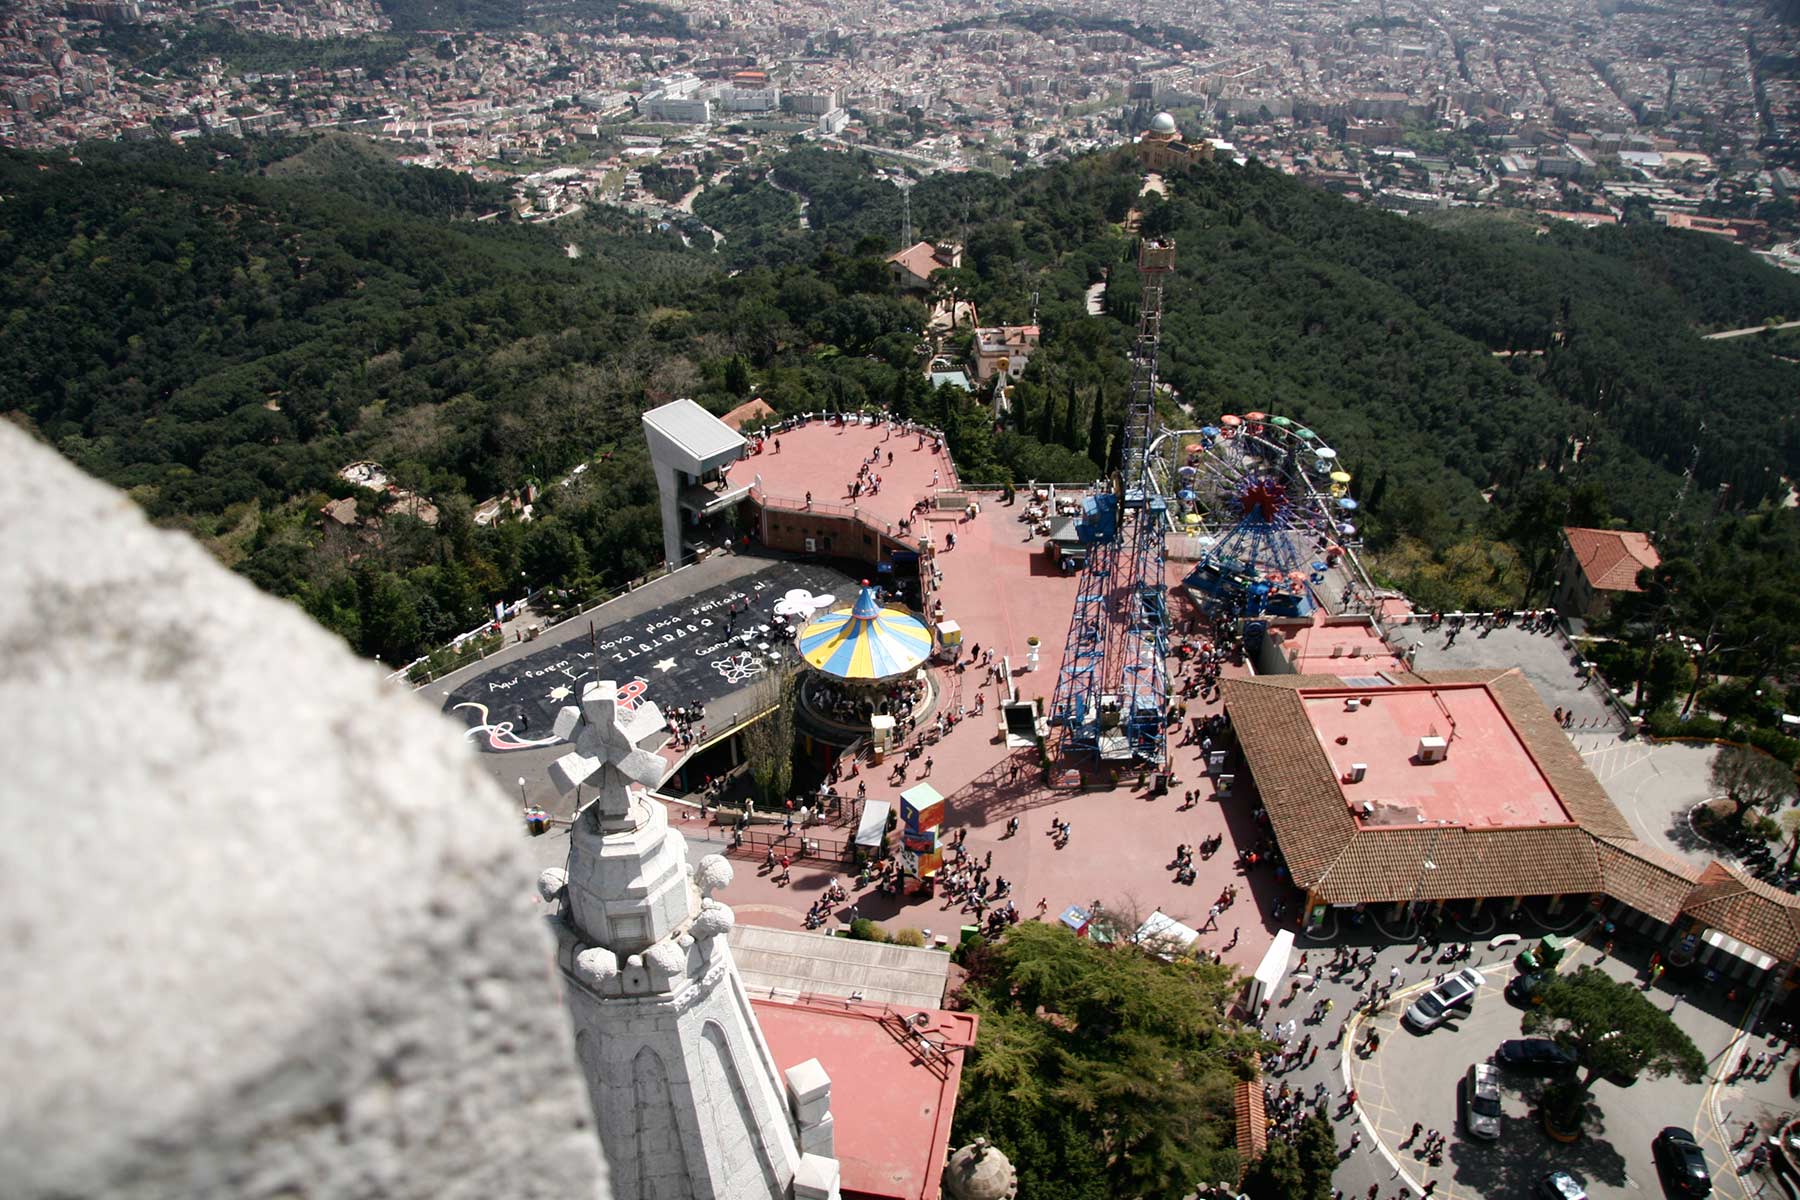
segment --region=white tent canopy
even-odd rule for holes
[[[1256,971],[1246,985],[1246,1010],[1254,1016],[1261,1001],[1273,994],[1287,973],[1288,961],[1292,954],[1295,938],[1292,930],[1284,930],[1277,934]]]
[[[865,801],[861,815],[855,840],[856,846],[873,848],[881,846],[885,837],[891,806],[888,801]]]
[[[1172,957],[1189,949],[1199,936],[1199,932],[1157,909],[1140,925],[1134,937],[1136,944],[1162,957]]]

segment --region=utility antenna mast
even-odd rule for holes
[[[1686,499],[1694,477],[1700,452],[1699,436],[1705,434],[1706,424],[1704,418],[1699,424],[1695,441],[1692,446],[1688,463],[1683,473],[1678,492],[1665,524],[1665,528],[1673,526]]]

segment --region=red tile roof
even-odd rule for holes
[[[946,266],[937,256],[937,249],[931,242],[919,241],[912,246],[888,256],[887,262],[899,265],[918,278],[928,279],[932,272]]]
[[[1267,1148],[1267,1124],[1262,1082],[1260,1078],[1250,1080],[1238,1080],[1234,1086],[1234,1112],[1236,1132],[1236,1147],[1240,1164],[1245,1168]]]
[[[1636,576],[1643,569],[1660,565],[1660,558],[1645,533],[1568,527],[1564,532],[1573,553],[1591,587],[1597,591],[1639,592]]]
[[[1682,906],[1682,913],[1785,962],[1800,958],[1800,898],[1739,873],[1723,863],[1713,861],[1701,872],[1696,886]]]
[[[1675,922],[1701,874],[1699,869],[1632,838],[1601,838],[1596,845],[1604,892],[1665,923]]]
[[[1294,882],[1327,904],[1348,904],[1511,896],[1606,894],[1669,925],[1689,917],[1785,962],[1800,961],[1800,899],[1715,862],[1702,871],[1640,842],[1520,671],[1489,668],[1421,674],[1417,682],[1487,686],[1524,747],[1572,819],[1571,823],[1486,827],[1431,823],[1397,826],[1365,825],[1354,819],[1306,712],[1302,691],[1343,686],[1336,676],[1283,675],[1223,680],[1224,703]]]

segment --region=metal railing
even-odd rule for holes
[[[726,854],[734,857],[766,860],[771,849],[777,859],[786,854],[795,864],[809,860],[826,861],[844,861],[852,857],[853,837],[820,836],[815,825],[805,830],[797,828],[790,833],[777,829],[751,827],[732,831]]]

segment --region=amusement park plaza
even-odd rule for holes
[[[642,414],[660,494],[668,572],[597,608],[520,628],[502,652],[428,686],[503,786],[516,787],[539,852],[570,1006],[607,1156],[633,1196],[659,1196],[665,1174],[712,1173],[720,1196],[1011,1197],[1006,1156],[973,1144],[944,1165],[964,1051],[975,1045],[976,1018],[949,1010],[952,950],[1025,921],[1059,922],[1082,936],[1223,961],[1240,969],[1239,1015],[1268,1027],[1305,987],[1360,1013],[1381,955],[1386,988],[1429,984],[1433,964],[1548,932],[1589,934],[1613,964],[1642,949],[1654,984],[1665,966],[1729,992],[1728,1060],[1800,960],[1800,900],[1660,836],[1620,807],[1584,758],[1612,755],[1632,733],[1551,612],[1424,615],[1364,572],[1352,471],[1320,433],[1280,413],[1219,413],[1187,430],[1161,426],[1154,369],[1162,280],[1174,266],[1172,244],[1142,243],[1143,299],[1117,472],[1105,480],[966,487],[939,431],[878,412],[778,416],[758,401],[720,417],[685,399]],[[1410,1099],[1357,1101],[1365,1070],[1339,1110],[1373,1133],[1392,1176],[1349,1151],[1334,1181],[1356,1191],[1473,1196],[1524,1191],[1481,1178],[1488,1166],[1400,1161],[1391,1129]],[[1270,1134],[1259,1090],[1246,1082],[1235,1099],[1241,1160],[1250,1161]],[[1306,1088],[1334,1087],[1360,1069],[1347,1055],[1351,1016]],[[1278,1110],[1319,1053],[1309,1035],[1282,1062]],[[1627,1165],[1586,1163],[1590,1181],[1629,1183]]]
[[[1106,707],[1098,724],[1126,730],[1136,646],[1126,672],[1070,680],[1068,647],[1094,554],[1077,527],[1113,494],[1104,482],[965,489],[937,432],[872,414],[736,424],[679,401],[644,418],[659,465],[676,458],[664,486],[671,531],[692,564],[430,687],[447,710],[465,721],[493,776],[553,819],[568,819],[575,801],[548,786],[545,772],[567,747],[551,730],[556,709],[594,680],[609,679],[658,706],[665,721],[642,744],[663,759],[662,795],[690,843],[721,850],[741,865],[732,905],[748,924],[829,935],[861,916],[953,946],[968,928],[1013,917],[1086,925],[1097,904],[1143,921],[1158,912],[1200,951],[1255,971],[1279,931],[1326,933],[1366,922],[1404,935],[1414,913],[1499,921],[1529,900],[1552,912],[1593,909],[1652,938],[1686,946],[1724,976],[1770,978],[1800,957],[1800,915],[1792,898],[1716,863],[1703,869],[1641,841],[1585,765],[1573,736],[1618,736],[1620,720],[1573,662],[1558,680],[1502,660],[1447,671],[1430,667],[1443,638],[1401,595],[1369,585],[1329,477],[1348,478],[1317,436],[1277,417],[1231,415],[1170,443],[1165,543],[1151,565],[1167,602],[1161,739],[1140,745],[1106,728],[1082,744],[1080,704]],[[769,699],[768,679],[797,667],[796,749],[790,801],[754,807],[748,731]],[[921,633],[901,646],[870,622],[872,647],[850,647],[848,612],[865,587]],[[805,649],[812,600],[839,611],[838,664]],[[1110,626],[1130,623],[1130,581],[1102,593],[1097,610]],[[980,865],[988,897],[943,886]],[[1212,585],[1240,568],[1264,599]],[[1569,649],[1547,613],[1530,641]],[[1253,455],[1215,466],[1252,434],[1264,440]],[[901,796],[923,785],[931,826]],[[1307,488],[1328,512],[1324,523],[1306,518]],[[1325,472],[1295,466],[1296,448]]]
[[[686,564],[594,609],[525,631],[501,653],[429,686],[503,787],[517,786],[569,945],[609,946],[571,907],[606,755],[625,749],[689,853],[734,866],[726,939],[775,1078],[826,1080],[835,1134],[798,1133],[825,1154],[836,1186],[791,1194],[931,1200],[962,1195],[940,1174],[973,1017],[947,1010],[956,946],[1021,921],[1060,922],[1086,937],[1139,939],[1161,952],[1215,957],[1241,970],[1240,1012],[1254,1020],[1309,979],[1304,950],[1365,948],[1389,985],[1431,979],[1401,955],[1414,939],[1508,940],[1595,928],[1616,963],[1615,937],[1730,989],[1739,1009],[1720,1024],[1735,1057],[1761,1001],[1777,999],[1800,950],[1800,903],[1729,866],[1653,846],[1613,801],[1583,757],[1628,735],[1604,688],[1592,686],[1555,613],[1489,614],[1473,617],[1415,614],[1404,596],[1374,587],[1361,566],[1352,475],[1318,433],[1276,414],[1222,414],[1198,428],[1125,438],[1143,468],[1130,479],[967,488],[937,431],[876,413],[776,417],[759,404],[721,417],[679,400],[642,418],[662,493],[668,557]],[[1335,1181],[1349,1189],[1478,1197],[1480,1170],[1348,1157]],[[661,1136],[601,1103],[632,1064],[585,1061],[610,1160],[636,1162]],[[577,1022],[637,1030],[636,1019],[588,1008],[579,954],[563,960]],[[1238,1097],[1240,1157],[1252,1159],[1271,1132],[1254,1088]],[[1392,1156],[1400,1092],[1392,1105],[1343,1108]],[[1306,1078],[1301,1086],[1335,1088],[1342,1045]],[[658,874],[648,862],[618,885],[631,905]],[[876,922],[901,945],[846,937],[859,919]],[[1356,973],[1326,983],[1354,1010]],[[767,769],[792,739],[791,779]],[[1001,1175],[1002,1156],[951,1159]],[[616,721],[615,752],[593,739]]]

